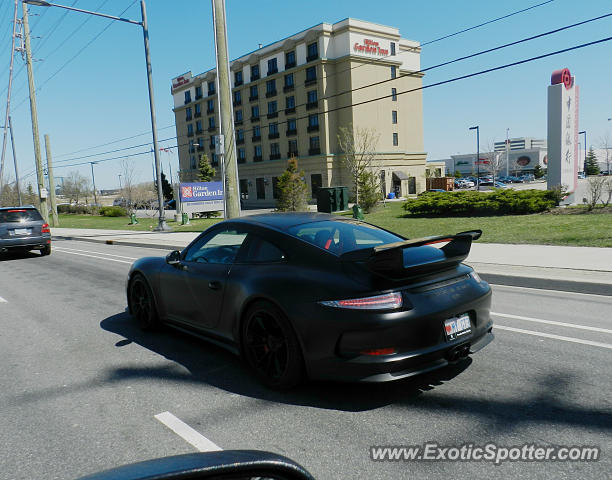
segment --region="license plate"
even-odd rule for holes
[[[451,341],[464,336],[471,334],[471,324],[470,319],[468,314],[463,314],[459,316],[445,321],[444,325],[446,340]]]
[[[15,229],[14,232],[15,235],[27,235],[30,233],[30,229],[24,228],[18,228],[20,229]]]

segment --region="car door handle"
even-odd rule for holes
[[[217,290],[221,288],[221,283],[216,281],[210,281],[208,285],[210,289],[215,290]]]

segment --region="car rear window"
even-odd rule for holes
[[[40,213],[35,209],[29,208],[31,209],[20,209],[0,210],[0,223],[20,223],[32,221],[38,221],[42,220]]]
[[[346,220],[348,221],[327,221],[315,222],[293,226],[288,229],[288,233],[300,239],[338,255],[359,249],[368,248],[405,240],[404,238],[373,226],[359,222]]]

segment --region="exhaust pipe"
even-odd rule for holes
[[[468,344],[464,344],[455,347],[447,352],[445,356],[449,362],[455,362],[459,360],[468,356],[469,355],[470,345]]]

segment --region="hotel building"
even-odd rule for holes
[[[379,136],[372,168],[381,178],[385,194],[392,191],[406,197],[425,190],[426,154],[423,150],[422,80],[419,43],[401,38],[398,29],[353,19],[346,19],[333,24],[323,23],[244,55],[230,63],[230,69],[240,193],[245,206],[274,206],[277,196],[276,181],[286,168],[288,158],[295,155],[314,199],[318,187],[347,185],[352,189],[351,178],[343,167],[337,136],[341,127],[373,129]],[[198,158],[203,153],[207,154],[219,177],[221,171],[214,147],[214,136],[220,134],[216,85],[216,69],[194,76],[189,72],[172,79],[172,90],[182,181],[196,181]]]

